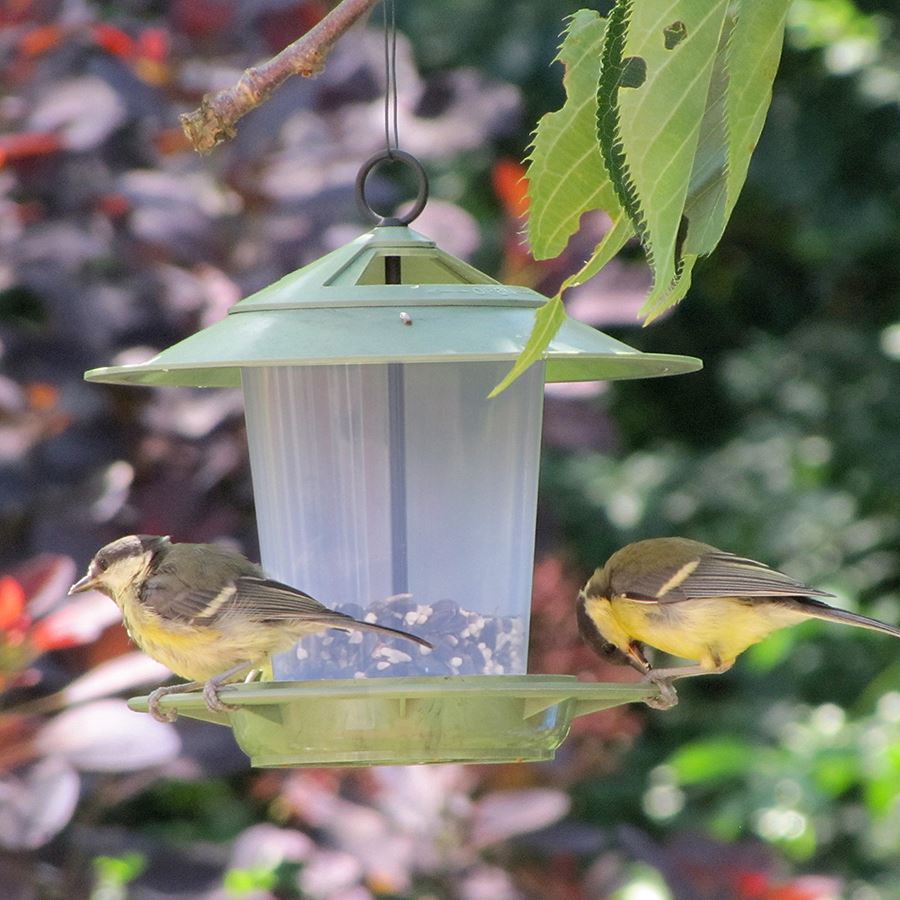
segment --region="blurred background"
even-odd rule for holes
[[[383,50],[379,14],[341,39],[318,78],[292,81],[240,123],[237,138],[203,159],[187,148],[176,117],[315,24],[329,6],[317,0],[6,0],[0,11],[0,881],[4,898],[417,898],[590,900],[900,898],[900,653],[888,637],[814,623],[776,635],[746,654],[728,675],[683,683],[679,707],[664,713],[630,706],[581,719],[553,764],[354,770],[251,771],[226,730],[186,720],[168,727],[127,711],[122,698],[162,682],[167,672],[131,650],[113,605],[101,596],[68,602],[64,591],[100,544],[128,532],[165,533],[177,540],[225,540],[258,558],[240,395],[230,392],[103,387],[82,383],[86,368],[141,359],[222,316],[233,302],[363,232],[351,189],[359,164],[382,145]],[[678,533],[758,558],[836,594],[839,605],[897,623],[900,613],[900,50],[895,5],[887,0],[794,0],[771,112],[735,215],[715,256],[697,267],[688,299],[664,320],[642,330],[634,317],[650,281],[636,246],[567,298],[570,313],[643,350],[700,355],[704,372],[679,378],[548,389],[529,670],[607,681],[634,677],[595,658],[578,640],[572,606],[578,588],[613,549],[638,538]],[[561,260],[537,263],[523,244],[522,164],[537,117],[562,103],[561,69],[552,63],[565,17],[585,3],[526,0],[457,0],[452,4],[401,2],[398,60],[401,145],[424,160],[434,196],[415,228],[496,277],[551,293],[607,226],[602,216],[589,217]],[[404,186],[372,180],[384,205],[403,200]]]

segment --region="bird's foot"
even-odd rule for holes
[[[644,702],[653,709],[664,710],[670,709],[678,704],[678,698],[677,693],[670,680],[665,677],[658,676],[652,671],[646,675],[644,680],[654,685],[658,688],[659,692],[658,696],[648,698]]]
[[[161,709],[160,702],[163,697],[173,692],[172,687],[160,687],[151,692],[148,697],[148,711],[152,718],[159,722],[170,724],[174,722],[178,717],[178,713],[176,709],[165,711]]]
[[[218,692],[222,685],[214,679],[211,679],[204,684],[203,689],[203,697],[207,707],[210,711],[224,713],[234,711],[239,707],[225,703],[220,698]]]

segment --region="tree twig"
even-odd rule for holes
[[[235,136],[237,120],[266,100],[273,91],[292,75],[311,77],[320,71],[335,41],[379,0],[341,0],[318,24],[271,59],[257,66],[246,69],[237,83],[231,88],[204,97],[199,108],[180,117],[182,127],[193,148],[201,154],[209,153],[219,144]]]

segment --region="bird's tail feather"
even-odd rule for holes
[[[345,625],[339,622],[329,623],[329,627],[336,628],[342,630],[362,630],[388,634],[402,638],[416,643],[429,649],[433,649],[433,645],[428,641],[416,635],[397,629],[387,626],[352,619],[352,624]]]
[[[900,628],[888,624],[866,616],[837,608],[807,598],[803,605],[804,609],[809,615],[823,620],[841,623],[889,634],[896,637],[900,637]]]

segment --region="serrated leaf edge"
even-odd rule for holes
[[[581,62],[582,57],[564,66],[563,84],[566,88],[566,100],[560,108],[544,114],[533,131],[525,160],[529,167],[535,163],[535,153],[538,133],[547,121],[561,114],[566,108],[570,100],[567,84],[571,70]],[[532,235],[541,231],[539,224],[552,206],[556,192],[552,192],[541,204],[542,214],[536,218],[529,214],[526,230],[528,243],[537,260],[557,257],[561,251],[545,253],[536,248]],[[543,237],[542,244],[552,246],[560,242],[559,235],[568,227],[562,221]],[[569,38],[571,26],[577,14],[573,14],[567,18],[568,26],[562,36],[562,41],[554,61],[562,63],[561,57],[564,43]],[[602,184],[584,201],[585,210],[599,208],[594,200],[603,194]],[[544,151],[549,158],[555,144],[564,137],[561,130]],[[593,42],[589,47],[585,48],[585,55],[597,48]],[[599,41],[601,52],[605,39],[605,30]],[[573,115],[585,107],[587,101],[575,110]],[[563,182],[563,172],[558,183],[561,190]],[[575,165],[581,164],[588,155],[584,155]],[[591,10],[583,10],[580,12],[594,12]],[[611,214],[615,210],[606,210]],[[575,233],[573,229],[568,237]]]
[[[597,134],[602,156],[615,192],[632,225],[635,233],[641,242],[649,266],[655,271],[653,250],[645,217],[635,185],[626,161],[619,117],[618,96],[624,49],[627,38],[633,0],[617,0],[608,17],[597,92]]]

